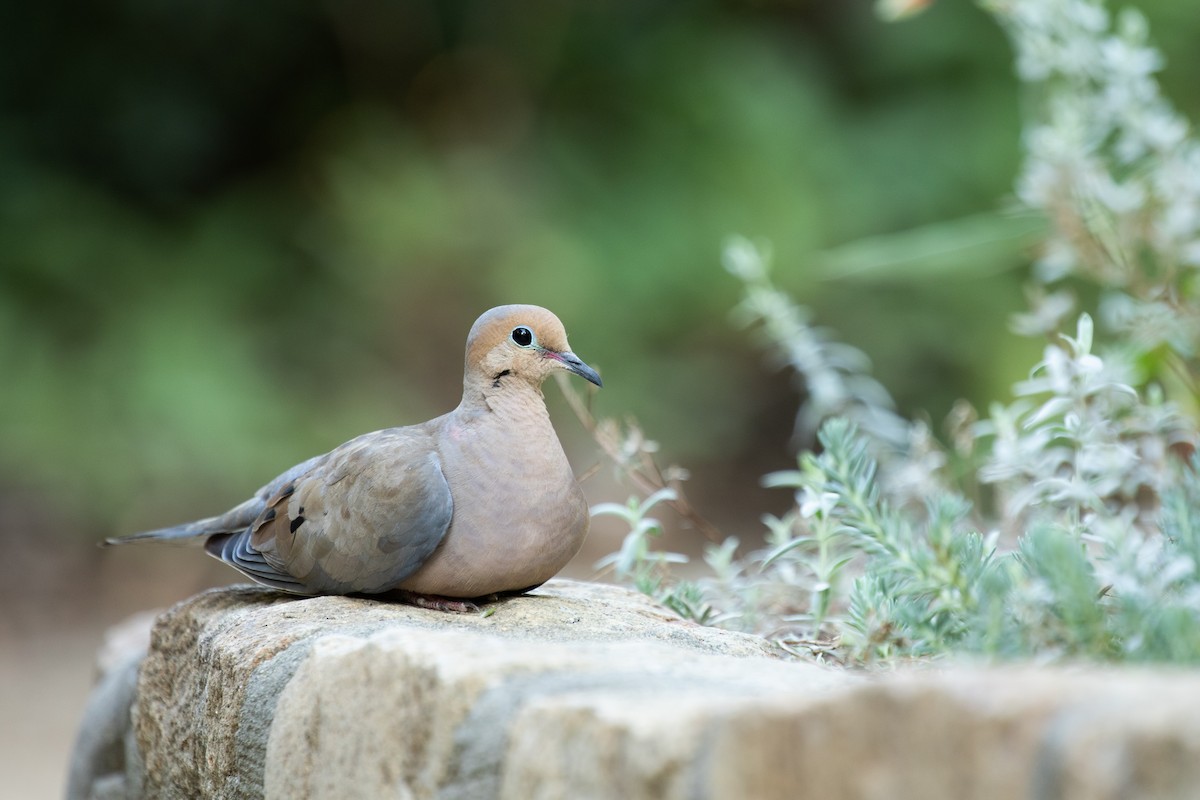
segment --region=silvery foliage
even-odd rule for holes
[[[984,3],[1011,35],[1019,78],[1037,92],[1034,115],[1025,132],[1026,162],[1017,184],[1020,201],[1047,214],[1054,230],[1034,273],[1045,289],[1034,290],[1032,310],[1013,321],[1019,333],[1053,335],[1072,308],[1068,292],[1051,288],[1068,277],[1100,288],[1099,316],[1116,341],[1102,357],[1094,352],[1092,319],[1082,314],[1074,336],[1056,335],[1028,380],[1014,387],[1018,400],[1010,406],[995,406],[978,431],[992,442],[991,456],[979,476],[1001,487],[1006,521],[1020,529],[1049,527],[1077,535],[1088,547],[1092,569],[1107,603],[1123,611],[1113,615],[1114,646],[1131,657],[1146,649],[1169,653],[1166,641],[1146,642],[1164,618],[1194,633],[1178,637],[1186,654],[1200,623],[1200,589],[1194,531],[1196,466],[1185,463],[1197,440],[1196,423],[1163,398],[1168,389],[1194,406],[1200,319],[1194,287],[1200,262],[1200,144],[1189,132],[1190,126],[1161,94],[1153,74],[1164,66],[1163,56],[1150,45],[1146,19],[1134,9],[1121,10],[1114,24],[1103,4],[1089,0],[999,0]],[[1022,605],[1035,605],[1033,594],[1051,592],[1052,574],[1028,582]]]
[[[768,476],[768,484],[793,489],[798,503],[784,518],[767,517],[767,550],[737,559],[731,542],[709,553],[717,578],[704,588],[715,621],[770,633],[792,649],[856,661],[966,649],[1002,656],[1200,659],[1200,478],[1187,457],[1197,443],[1196,422],[1164,399],[1169,390],[1195,396],[1200,317],[1193,294],[1200,257],[1200,146],[1160,92],[1153,76],[1163,64],[1140,13],[1124,10],[1113,25],[1103,4],[1089,0],[984,0],[1013,39],[1019,77],[1036,97],[1024,137],[1028,157],[1016,191],[1022,203],[1049,216],[1053,231],[1036,266],[1029,311],[1013,318],[1016,332],[1049,337],[1042,359],[1014,390],[1015,402],[995,405],[973,431],[986,457],[976,477],[998,493],[993,520],[982,520],[964,499],[945,489],[939,475],[946,458],[926,429],[896,416],[887,391],[869,376],[867,357],[812,326],[807,313],[771,284],[767,255],[744,239],[730,242],[724,264],[747,288],[738,314],[745,323],[756,323],[782,361],[796,371],[808,393],[796,421],[801,435],[820,428],[824,453],[802,455],[799,469]],[[1075,300],[1061,285],[1069,278],[1100,287],[1099,315],[1114,344],[1100,354],[1091,315],[1079,314],[1072,334],[1061,333]],[[925,497],[925,510],[913,514],[912,500]]]
[[[1146,19],[1135,9],[1121,10],[1114,23],[1103,4],[1094,0],[983,0],[1009,34],[1015,50],[1017,74],[1033,93],[1033,114],[1024,132],[1025,166],[1017,184],[1017,196],[1027,206],[1047,213],[1055,229],[1036,265],[1038,279],[1048,286],[1070,276],[1083,277],[1102,288],[1101,321],[1142,354],[1161,346],[1185,358],[1194,356],[1200,343],[1200,316],[1191,305],[1196,301],[1185,275],[1200,266],[1200,141],[1189,135],[1190,125],[1162,95],[1153,75],[1165,65],[1161,53],[1150,45]],[[1055,332],[1071,307],[1062,291],[1041,293],[1033,312],[1018,319],[1018,329],[1029,334]]]
[[[906,420],[896,412],[894,402],[888,390],[870,374],[871,360],[859,349],[839,341],[832,330],[812,325],[812,313],[775,286],[771,278],[771,253],[769,247],[758,245],[743,237],[733,236],[726,242],[723,252],[724,269],[742,282],[744,297],[734,311],[735,321],[743,327],[754,327],[778,365],[793,370],[804,396],[795,420],[794,441],[799,446],[810,446],[823,423],[836,416],[850,421],[868,438],[874,456],[888,467],[881,475],[888,495],[901,504],[920,500],[941,486],[937,478],[946,458],[925,423]]]
[[[806,396],[797,413],[795,428],[797,437],[806,443],[811,441],[822,422],[835,415],[851,419],[868,435],[897,448],[902,447],[908,435],[908,422],[895,413],[892,399],[886,388],[870,375],[871,361],[861,350],[837,340],[829,330],[811,325],[811,311],[794,302],[772,284],[769,274],[771,255],[769,250],[741,237],[731,237],[723,250],[723,262],[726,270],[743,282],[744,298],[734,312],[737,321],[746,328],[758,324],[762,336],[779,361],[794,371]]]
[[[1036,521],[1068,522],[1085,535],[1091,519],[1116,517],[1124,527],[1153,528],[1158,498],[1173,479],[1172,446],[1186,446],[1192,434],[1185,419],[1152,386],[1142,399],[1118,359],[1104,360],[1093,353],[1093,322],[1086,313],[1079,318],[1076,336],[1063,336],[1045,348],[1044,356],[1028,377],[1013,388],[1019,399],[1011,405],[994,404],[989,419],[976,426],[980,435],[991,442],[991,453],[979,474],[981,481],[999,484],[1005,496],[1001,519],[1023,530]]]

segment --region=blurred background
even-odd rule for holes
[[[690,498],[728,533],[753,541],[763,511],[782,511],[790,497],[758,488],[760,474],[792,463],[796,388],[729,319],[741,289],[719,266],[723,240],[734,233],[772,242],[778,281],[840,338],[864,350],[905,414],[929,417],[936,430],[956,399],[1000,399],[1033,362],[1038,345],[1007,333],[1007,316],[1022,307],[1022,286],[1037,225],[1002,213],[1020,159],[1020,99],[1003,33],[970,2],[946,0],[904,24],[883,24],[867,0],[612,0],[608,2],[299,0],[72,3],[52,1],[0,9],[0,545],[0,679],[6,734],[0,744],[14,797],[55,796],[103,628],[132,611],[169,604],[236,575],[192,550],[96,549],[97,539],[221,512],[286,467],[367,430],[425,420],[458,403],[464,334],[481,310],[505,302],[551,306],[566,323],[574,349],[606,377],[594,401],[598,415],[636,418],[665,456],[691,469]],[[1197,116],[1200,18],[1186,0],[1140,2],[1169,64],[1162,85],[1183,112]],[[552,385],[552,415],[580,473],[600,459]],[[620,531],[600,526],[570,574],[586,577],[596,557],[617,547]],[[626,497],[605,469],[585,485],[592,503]]]

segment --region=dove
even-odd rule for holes
[[[420,605],[451,610],[470,610],[469,600],[531,591],[557,573],[579,551],[589,527],[589,508],[551,422],[540,386],[550,374],[565,370],[601,387],[601,376],[572,352],[562,323],[551,311],[534,305],[504,305],[484,312],[470,329],[466,345],[462,400],[452,411],[423,423],[366,433],[282,473],[247,500],[222,515],[105,541],[109,543],[183,541],[201,543],[207,552],[260,584],[295,595],[389,595]]]

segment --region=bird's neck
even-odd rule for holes
[[[445,433],[463,449],[468,450],[486,440],[491,447],[501,443],[506,456],[519,462],[527,472],[545,470],[548,475],[570,474],[570,470],[550,418],[540,387],[524,381],[514,381],[509,385],[477,393],[465,392],[462,403],[454,413]]]
[[[506,375],[491,379],[465,382],[463,396],[459,409],[460,414],[475,417],[493,416],[499,418],[532,422],[544,420],[549,425],[549,417],[541,387],[513,376]]]

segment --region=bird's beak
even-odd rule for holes
[[[599,387],[603,386],[600,376],[596,371],[577,357],[574,353],[569,351],[560,352],[547,351],[547,354],[561,362],[568,371],[578,375]]]

